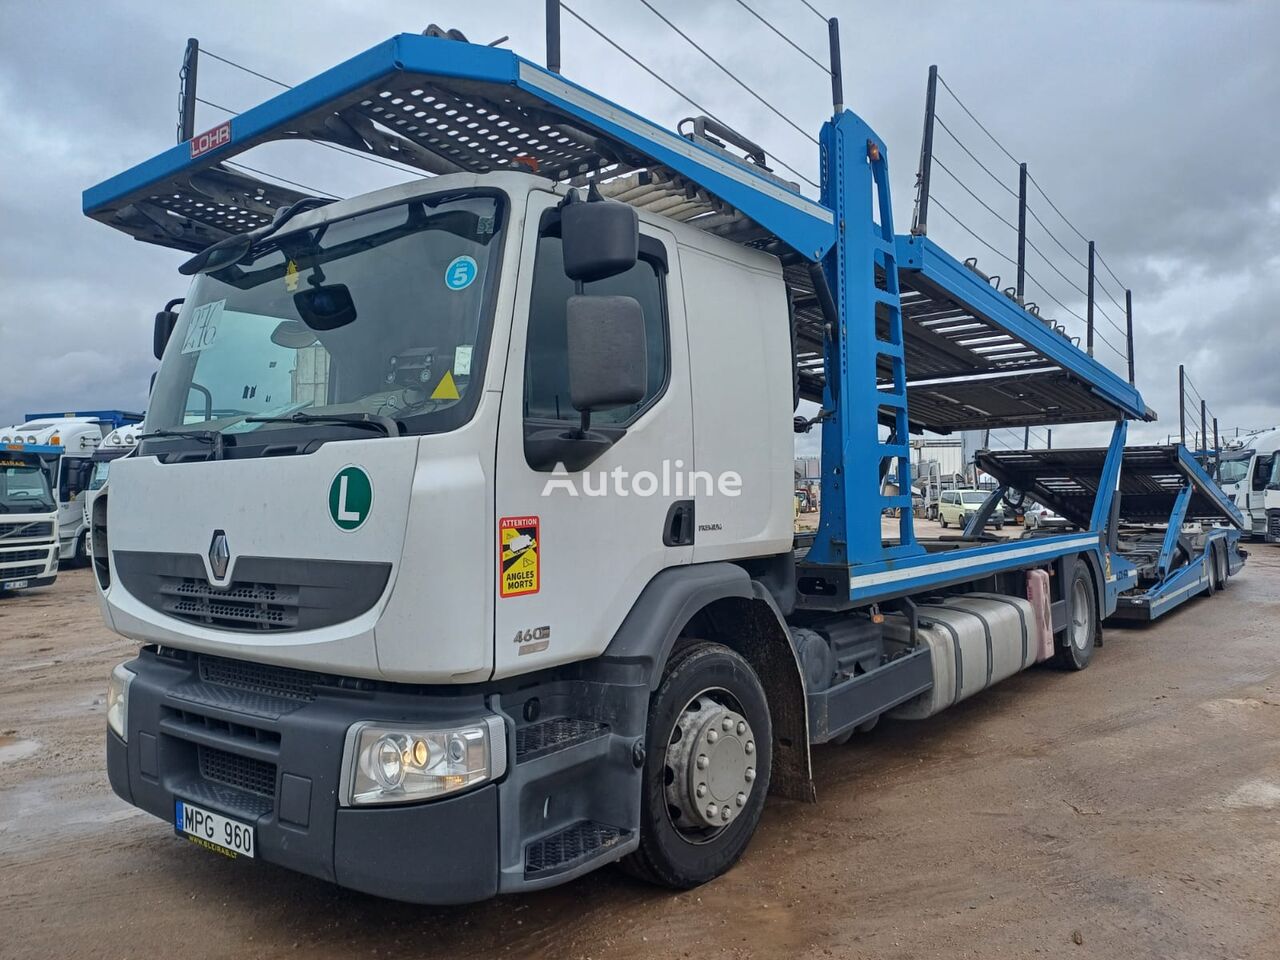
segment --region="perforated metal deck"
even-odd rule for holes
[[[1123,452],[1119,489],[1119,517],[1126,522],[1168,523],[1179,492],[1190,482],[1193,490],[1185,516],[1186,521],[1224,522],[1243,527],[1243,519],[1236,507],[1190,454],[1180,445],[1128,447]],[[1025,492],[1074,523],[1087,527],[1106,459],[1106,448],[982,451],[977,455],[978,466],[1001,482]]]

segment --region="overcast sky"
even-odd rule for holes
[[[1162,421],[1130,434],[1149,441],[1177,432],[1176,366],[1182,361],[1224,429],[1280,425],[1280,317],[1280,68],[1280,4],[1143,0],[880,4],[814,0],[819,10],[842,19],[846,103],[874,126],[890,147],[898,233],[910,228],[927,67],[936,62],[946,81],[1096,247],[1134,296],[1138,385]],[[36,409],[146,408],[152,317],[167,299],[183,295],[182,254],[138,242],[82,216],[80,191],[169,147],[174,140],[179,66],[185,39],[293,84],[398,32],[418,32],[433,20],[485,43],[510,34],[509,47],[538,62],[543,61],[542,7],[537,1],[466,4],[394,2],[277,4],[256,2],[0,2],[0,225],[0,425]],[[571,6],[710,109],[815,181],[817,149],[684,43],[636,0],[573,0]],[[830,109],[827,77],[730,0],[694,3],[652,2],[802,128],[816,133]],[[670,127],[693,111],[564,14],[564,74]],[[391,170],[291,144],[258,150],[248,162],[325,190],[351,195],[398,179]],[[1077,335],[1084,274],[1033,221],[1031,239],[1068,278],[1030,254],[1029,269],[1064,306],[1031,292]],[[210,100],[240,110],[277,92],[270,84],[206,58],[200,66],[199,93]],[[745,0],[823,61],[826,27],[799,0]],[[1001,252],[1014,252],[1010,231],[937,171],[935,196]],[[1016,187],[1016,168],[944,93],[938,109],[953,131],[1003,183]],[[1003,217],[1016,217],[1016,204],[941,131],[937,156]],[[928,233],[958,257],[979,254],[981,266],[1012,281],[1012,269],[934,208]],[[1078,258],[1085,259],[1083,241],[1033,192],[1044,225]],[[196,129],[212,127],[226,115],[201,106]],[[1098,356],[1122,371],[1124,361],[1099,342]],[[1099,331],[1123,348],[1123,339],[1099,316]],[[1122,286],[1100,271],[1103,281],[1123,303]],[[1122,326],[1123,315],[1099,293],[1100,302]]]

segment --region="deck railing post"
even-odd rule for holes
[[[844,106],[842,84],[842,70],[838,19],[833,17],[828,20],[830,69],[831,77],[833,115],[837,116],[843,112]]]
[[[1030,426],[1024,427],[1024,451],[1029,449],[1030,428]]]
[[[560,35],[560,0],[546,0],[545,9],[546,53],[546,64],[548,71],[559,74],[561,66]]]
[[[1025,288],[1027,192],[1027,163],[1019,163],[1018,225],[1017,260],[1016,284],[1015,293],[1020,304],[1024,302]]]
[[[1203,450],[1207,449],[1208,440],[1207,429],[1207,408],[1205,400],[1201,399],[1200,410],[1201,425],[1199,449]]]
[[[1128,382],[1132,385],[1136,384],[1135,373],[1134,342],[1133,326],[1132,297],[1131,290],[1125,289],[1125,301],[1127,336]]]
[[[912,235],[927,236],[928,203],[929,199],[935,118],[938,73],[936,64],[929,67],[924,125],[916,187],[917,191],[912,230]]]
[[[1185,399],[1185,369],[1183,364],[1179,364],[1178,371],[1179,417],[1180,419],[1180,442],[1184,447],[1186,444],[1186,422]]]
[[[1048,427],[1047,432],[1047,442],[1046,449],[1052,449],[1052,429]]]
[[[1095,243],[1091,239],[1088,243],[1087,313],[1087,353],[1091,358],[1094,354],[1094,299],[1095,277]]]
[[[177,143],[183,143],[192,139],[194,135],[194,127],[197,87],[197,78],[199,45],[197,38],[188,38],[180,74],[180,111],[177,129]]]
[[[1213,447],[1215,458],[1215,460],[1220,456],[1220,443],[1218,422],[1218,418],[1214,417],[1212,422],[1213,424]]]

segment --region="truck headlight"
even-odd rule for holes
[[[113,669],[108,682],[107,703],[107,721],[110,729],[127,742],[128,728],[128,697],[130,684],[136,673],[127,669],[122,663]]]
[[[491,716],[473,723],[449,728],[370,722],[357,723],[348,730],[343,759],[343,792],[340,802],[345,806],[414,802],[450,794],[499,777],[505,772],[506,760],[505,724],[501,717]]]

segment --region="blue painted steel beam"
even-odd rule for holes
[[[928,238],[901,234],[897,239],[899,268],[903,270],[918,270],[960,302],[1085,383],[1100,397],[1129,419],[1155,420],[1155,414],[1144,403],[1139,391],[1100,362],[1088,355],[978,276]]]
[[[1181,528],[1185,520],[1186,513],[1193,491],[1192,483],[1187,483],[1181,489],[1173,507],[1159,557],[1157,567],[1162,578],[1168,577]]]
[[[230,140],[192,159],[190,142],[180,144],[84,192],[83,207],[86,215],[128,199],[132,194],[177,176],[196,173],[268,140],[290,139],[291,124],[367,87],[373,95],[374,85],[396,73],[520,88],[543,100],[549,107],[600,132],[624,152],[638,153],[694,181],[805,256],[819,260],[835,243],[835,218],[833,210],[753,170],[749,165],[686,139],[504,49],[402,33],[230,119]]]
[[[1224,518],[1236,527],[1243,529],[1245,523],[1243,515],[1231,498],[1223,491],[1195,455],[1179,444],[1176,449],[1179,463],[1189,480],[1200,494],[1212,501],[1221,511]]]
[[[1111,518],[1112,506],[1119,484],[1123,461],[1124,446],[1127,433],[1127,422],[1118,420],[1113,429],[1113,435],[1108,448],[1107,457],[1100,477],[1090,522],[1090,531],[1101,534]]]

